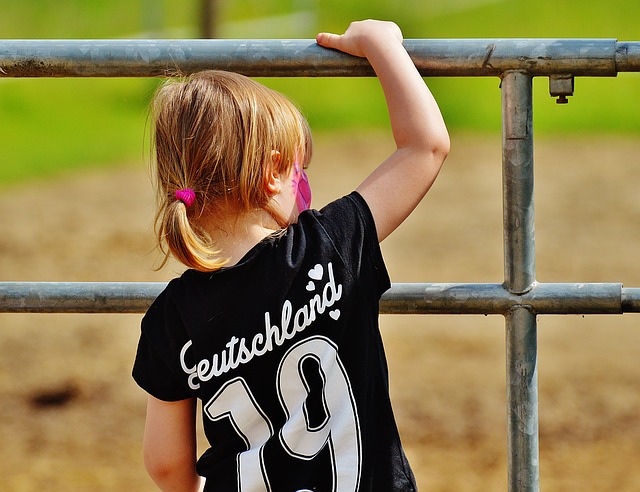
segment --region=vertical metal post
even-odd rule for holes
[[[218,0],[200,0],[200,37],[206,39],[212,39],[218,37]]]
[[[533,157],[532,98],[532,76],[521,72],[506,72],[502,80],[502,110],[503,132],[502,140],[503,178],[503,221],[504,235],[505,275],[506,286],[510,292],[520,294],[528,291],[535,280],[535,242],[533,186],[534,180]]]
[[[503,206],[505,287],[512,293],[519,294],[527,292],[535,282],[535,239],[533,181],[532,77],[528,73],[513,71],[504,73],[502,81],[503,157]],[[507,403],[509,492],[524,491],[530,492],[539,491],[538,408],[537,359],[537,327],[535,314],[525,306],[515,306],[506,315]]]

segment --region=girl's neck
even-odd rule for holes
[[[282,229],[271,215],[265,210],[256,210],[240,214],[233,214],[231,220],[226,220],[223,224],[215,223],[202,224],[210,236],[215,246],[221,250],[221,256],[229,258],[228,266],[236,265],[252,248],[265,238]]]

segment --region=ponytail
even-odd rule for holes
[[[158,238],[159,247],[163,255],[163,259],[157,269],[164,267],[172,256],[186,266],[201,271],[214,271],[220,269],[230,261],[226,258],[220,257],[220,251],[214,248],[206,232],[200,228],[194,227],[188,216],[187,206],[184,202],[176,200],[166,202],[164,207],[160,207],[155,223],[156,234]]]

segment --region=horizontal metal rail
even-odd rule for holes
[[[212,40],[190,39],[186,40],[0,40],[0,77],[146,77],[184,75],[206,69],[221,69],[259,77],[286,77],[373,76],[373,71],[366,60],[319,47],[313,40]],[[534,76],[568,75],[577,76],[615,76],[620,72],[640,72],[640,42],[619,42],[614,39],[407,39],[404,43],[414,62],[423,76],[499,76],[508,71],[524,71]]]
[[[380,313],[385,314],[505,314],[514,307],[525,306],[535,314],[621,314],[625,312],[640,312],[640,288],[624,288],[618,283],[536,283],[526,294],[516,295],[511,293],[501,284],[461,283],[394,283],[381,299]],[[0,282],[0,313],[143,313],[167,284],[159,282]]]

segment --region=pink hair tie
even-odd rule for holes
[[[175,198],[183,202],[187,208],[191,206],[194,202],[196,197],[195,192],[191,188],[179,189],[175,191]]]

